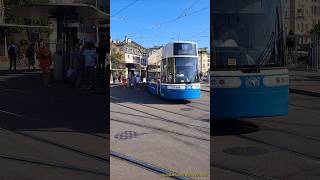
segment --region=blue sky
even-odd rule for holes
[[[127,36],[145,47],[152,47],[156,45],[162,45],[174,40],[183,40],[194,41],[198,43],[199,47],[209,47],[210,41],[210,0],[110,0],[111,36],[113,40],[124,40],[125,36]]]

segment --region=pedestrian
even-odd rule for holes
[[[12,70],[12,66],[14,66],[14,70],[16,71],[16,67],[17,57],[18,49],[16,45],[12,42],[11,42],[8,48],[8,53],[10,60],[10,66],[9,70],[11,71]]]
[[[122,79],[122,84],[125,89],[127,86],[127,80],[124,75]]]
[[[94,70],[97,64],[97,54],[95,49],[94,48],[94,43],[90,42],[89,42],[86,49],[83,52],[83,56],[84,56],[86,72],[87,82],[87,89],[91,89],[93,86]]]
[[[115,83],[116,78],[114,74],[113,76],[113,84],[115,84]]]
[[[82,53],[82,48],[79,43],[77,44],[76,44],[72,57],[73,58],[73,62],[75,75],[75,82],[74,86],[77,88],[80,88],[82,86],[84,74],[85,72],[85,68],[84,57]]]
[[[120,74],[118,77],[118,82],[121,84],[122,75]]]
[[[37,52],[37,58],[39,61],[39,67],[41,68],[42,72],[43,85],[46,87],[50,87],[49,81],[50,75],[50,69],[49,69],[52,64],[52,58],[50,50],[46,47],[44,41],[41,41],[40,44],[40,46]]]
[[[97,69],[99,76],[100,74],[105,72],[105,61],[106,61],[109,44],[108,36],[106,34],[102,37],[104,38],[98,43],[97,51],[98,55],[98,60]]]
[[[32,65],[34,71],[35,69],[35,56],[34,58],[35,51],[35,47],[34,43],[33,43],[29,44],[29,45],[26,52],[25,56],[28,60],[28,68],[30,71]]]
[[[141,80],[139,75],[138,74],[135,78],[135,82],[136,88],[139,88],[140,80]]]

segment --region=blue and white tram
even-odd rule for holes
[[[151,93],[156,94],[164,98],[169,99],[191,99],[200,98],[201,95],[200,90],[200,80],[198,70],[198,53],[197,44],[193,42],[180,41],[176,42],[169,43],[163,47],[162,53],[162,57],[160,71],[160,78],[156,85],[156,92],[155,89],[155,83],[153,82],[148,83],[148,88]]]
[[[288,71],[285,65],[284,44],[284,37],[281,14],[281,0],[213,0],[212,20],[213,34],[212,58],[213,62],[211,68],[211,117],[217,119],[272,116],[287,115],[288,111],[289,80]]]
[[[160,65],[148,65],[147,68],[147,87],[148,91],[152,93],[153,94],[157,94],[158,90],[158,87],[160,83]]]

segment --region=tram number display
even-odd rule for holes
[[[197,55],[196,44],[186,43],[174,43],[174,55]]]
[[[228,65],[233,66],[237,65],[236,58],[228,58]]]

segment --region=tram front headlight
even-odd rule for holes
[[[226,84],[225,83],[225,80],[221,79],[220,81],[219,79],[219,84],[222,85]]]

